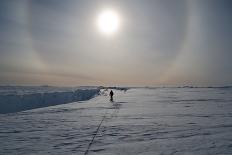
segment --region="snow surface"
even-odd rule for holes
[[[15,113],[0,115],[0,154],[55,154],[73,154],[84,155],[85,153],[91,155],[139,155],[187,155],[192,154],[196,155],[215,154],[232,154],[232,88],[168,88],[146,89],[129,89],[127,92],[115,90],[115,103],[109,102],[109,96],[106,96],[108,92],[102,93],[103,95],[95,97],[88,101],[77,102]],[[99,126],[99,129],[94,139],[93,138]],[[87,149],[93,139],[92,145]]]
[[[0,94],[3,95],[20,95],[33,94],[42,93],[46,93],[61,92],[74,91],[78,89],[95,88],[97,87],[63,87],[47,86],[0,86]]]
[[[76,88],[72,87],[57,87],[43,86],[39,87],[33,86],[1,86],[0,89],[0,113],[6,113],[17,112],[32,109],[62,104],[78,101],[87,100],[93,97],[97,94],[99,93],[100,89],[96,88],[84,87],[80,87]]]

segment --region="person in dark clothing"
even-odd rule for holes
[[[110,94],[110,101],[113,102],[113,96],[114,94],[112,90],[111,89],[109,96]]]

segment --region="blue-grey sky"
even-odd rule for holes
[[[67,85],[71,86],[82,85],[116,85],[139,86],[180,85],[227,85],[232,84],[232,65],[231,61],[232,57],[232,1],[230,0],[64,0],[2,0],[0,3],[0,84],[33,85]],[[119,17],[120,23],[117,33],[116,31],[113,35],[107,36],[99,31],[96,22],[98,15],[105,9],[110,9],[116,11]]]

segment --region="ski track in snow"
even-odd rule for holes
[[[115,91],[115,103],[110,103],[108,96],[99,96],[88,101],[77,102],[15,113],[5,114],[0,114],[0,154],[55,154],[73,154],[84,155],[101,121],[105,117],[88,152],[89,155],[93,155],[97,154],[102,155],[156,155],[205,154],[232,154],[232,89],[200,88],[168,88],[146,89],[131,89],[126,92],[120,91]]]

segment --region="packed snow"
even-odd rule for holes
[[[0,114],[0,137],[1,145],[0,154],[52,154],[56,155],[60,154],[97,155],[170,155],[196,154],[198,155],[213,154],[232,154],[232,88],[227,88],[144,88],[134,88],[126,91],[114,90],[114,102],[109,102],[108,91],[101,90],[101,95],[86,101],[76,102],[15,113],[5,114]]]
[[[45,107],[50,106],[78,101],[87,100],[97,95],[100,90],[99,88],[89,87],[61,87],[41,86],[0,86],[0,113],[6,113],[17,112],[31,109]]]

